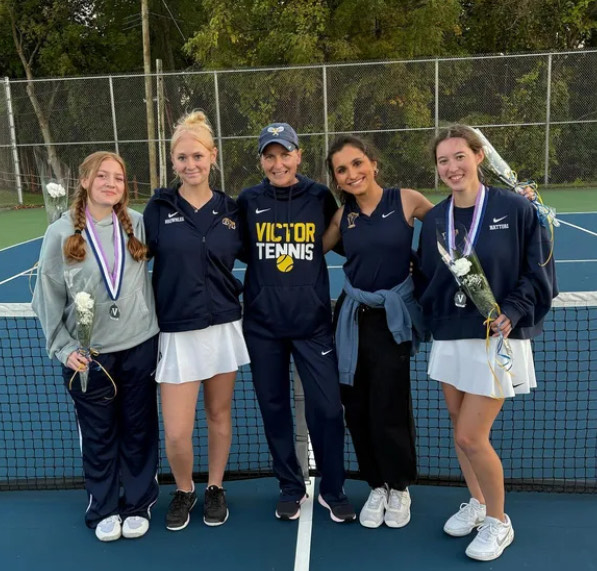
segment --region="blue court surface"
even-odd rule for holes
[[[569,226],[563,225],[555,229],[555,254],[558,280],[560,291],[597,291],[597,236],[591,235]],[[31,301],[31,289],[34,283],[35,271],[34,266],[38,258],[42,237],[11,247],[0,250],[0,303],[22,303]],[[342,268],[343,258],[331,252],[328,256],[328,264],[330,272],[331,296],[336,299],[342,289],[343,275]],[[567,222],[597,233],[597,212],[560,214],[559,218]],[[241,281],[244,270],[240,262],[236,270]]]
[[[188,569],[230,571],[300,571],[358,571],[372,570],[455,571],[478,568],[509,571],[588,571],[597,569],[595,538],[597,534],[597,496],[522,492],[511,492],[507,497],[508,511],[515,529],[515,541],[498,560],[486,564],[471,560],[463,553],[471,537],[455,538],[443,534],[442,527],[448,515],[467,499],[465,488],[426,486],[412,486],[412,520],[403,529],[366,529],[357,523],[340,525],[332,522],[323,508],[315,503],[311,516],[310,504],[304,504],[299,522],[282,522],[274,518],[277,483],[270,477],[256,480],[228,482],[226,486],[230,509],[229,521],[221,527],[211,528],[203,525],[199,501],[187,529],[177,532],[166,531],[163,522],[172,487],[163,486],[160,498],[154,509],[151,528],[145,537],[134,540],[123,539],[108,544],[99,542],[82,521],[86,498],[84,491],[36,492],[3,492],[0,498],[0,565],[5,571],[95,571],[117,569],[132,571],[156,571]],[[365,501],[368,491],[362,482],[347,480],[346,491],[358,506]]]
[[[507,493],[506,509],[514,524],[515,540],[500,559],[487,563],[474,562],[463,553],[471,537],[453,538],[442,533],[443,522],[468,499],[465,487],[412,485],[412,520],[404,529],[366,529],[358,524],[336,525],[316,501],[316,484],[298,522],[282,522],[273,517],[278,487],[273,477],[225,482],[231,515],[226,524],[215,529],[203,525],[201,498],[186,529],[179,532],[166,531],[163,523],[173,486],[163,485],[147,536],[103,545],[83,523],[86,498],[84,490],[0,491],[0,570],[97,571],[116,568],[128,571],[191,569],[264,571],[383,570],[456,570],[478,568],[514,571],[597,570],[597,494],[514,491]],[[538,370],[544,380],[534,395],[511,402],[497,421],[494,435],[496,447],[512,443],[503,462],[509,474],[548,474],[552,481],[580,478],[596,486],[597,400],[594,389],[597,365],[591,354],[597,340],[594,324],[597,310],[581,308],[573,316],[581,325],[569,331],[557,310],[536,350]],[[20,334],[9,327],[1,332],[2,348],[11,347],[10,368],[5,387],[0,387],[0,413],[5,432],[0,448],[7,451],[8,464],[0,464],[0,473],[17,478],[32,471],[45,477],[57,467],[52,450],[70,448],[77,457],[77,440],[72,407],[55,371],[43,354],[43,340],[28,345],[22,355],[12,351]],[[431,452],[420,457],[420,472],[458,471],[451,445],[449,422],[439,402],[437,384],[425,380],[424,367],[413,389],[417,428],[417,446]],[[556,229],[555,252],[560,290],[568,292],[597,291],[597,238],[566,225]],[[30,302],[41,238],[0,251],[0,304]],[[234,430],[242,433],[234,452],[243,455],[243,434],[259,425],[258,410],[249,410]],[[349,478],[345,490],[358,511],[368,496],[367,484]],[[342,287],[342,257],[329,255],[332,297],[337,297]],[[559,215],[564,220],[597,233],[597,213]],[[77,458],[68,467],[67,478],[81,473]],[[205,471],[205,441],[197,467]],[[237,382],[239,391],[251,383]],[[268,463],[267,453],[261,462]]]

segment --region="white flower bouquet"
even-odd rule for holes
[[[44,201],[49,225],[61,217],[62,213],[68,209],[68,197],[66,189],[64,185],[58,182],[49,182],[44,185]]]
[[[94,316],[94,311],[95,301],[90,293],[82,291],[75,295],[74,300],[76,316],[76,325],[77,339],[79,343],[79,352],[85,357],[90,358],[92,354],[91,345],[91,339]],[[78,371],[80,378],[82,392],[86,392],[88,383],[89,367],[84,370]]]
[[[464,247],[455,246],[451,248],[446,245],[445,236],[438,227],[437,236],[437,246],[442,260],[454,277],[460,289],[473,303],[484,319],[484,325],[486,325],[486,336],[487,346],[489,348],[490,324],[500,315],[501,311],[486,277],[481,264],[463,228],[459,228],[460,242]],[[496,350],[496,361],[503,370],[510,371],[512,367],[512,350],[509,342],[500,332]]]
[[[555,209],[544,204],[540,195],[535,181],[519,181],[517,174],[500,155],[489,141],[479,129],[473,129],[482,141],[485,158],[480,166],[483,173],[496,179],[510,189],[520,194],[522,193],[525,187],[530,187],[535,193],[534,198],[531,202],[536,209],[538,218],[542,226],[550,228],[553,237],[553,226],[558,227],[560,223],[556,217],[556,213]]]
[[[47,217],[48,224],[52,223],[62,216],[63,212],[67,211],[68,207],[68,195],[70,176],[70,169],[60,162],[56,165],[54,161],[51,168],[48,158],[42,153],[36,152],[35,157],[41,185]]]

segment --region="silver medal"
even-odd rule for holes
[[[454,297],[454,302],[455,306],[459,308],[463,308],[467,306],[466,305],[467,300],[466,295],[463,291],[459,289],[456,293]]]

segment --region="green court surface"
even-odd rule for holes
[[[42,236],[47,226],[45,209],[41,205],[34,208],[15,208],[0,210],[0,226],[2,230],[0,237],[0,249]],[[582,188],[548,189],[541,191],[542,198],[546,204],[555,208],[557,212],[585,212],[597,210],[597,188]],[[445,197],[448,193],[434,192],[425,193],[432,202],[437,203]],[[144,204],[136,204],[132,207],[140,211],[144,209]],[[29,199],[29,204],[33,203]]]

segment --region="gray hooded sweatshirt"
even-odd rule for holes
[[[87,254],[83,262],[70,262],[65,259],[63,248],[66,239],[74,233],[74,227],[69,210],[48,227],[41,248],[37,279],[33,297],[32,306],[40,321],[45,336],[48,355],[65,364],[69,355],[79,347],[76,332],[76,315],[73,297],[82,290],[93,295],[95,303],[91,342],[91,347],[101,353],[109,353],[128,349],[136,346],[158,333],[158,327],[152,288],[146,262],[136,262],[126,248],[128,239],[124,233],[125,258],[121,291],[116,303],[120,311],[119,320],[110,318],[110,306],[114,303],[108,293],[96,259],[88,242],[86,246]],[[111,271],[114,263],[113,228],[112,217],[108,216],[95,224],[95,229],[108,261],[108,266]],[[129,209],[135,236],[144,243],[145,235],[142,215]]]

